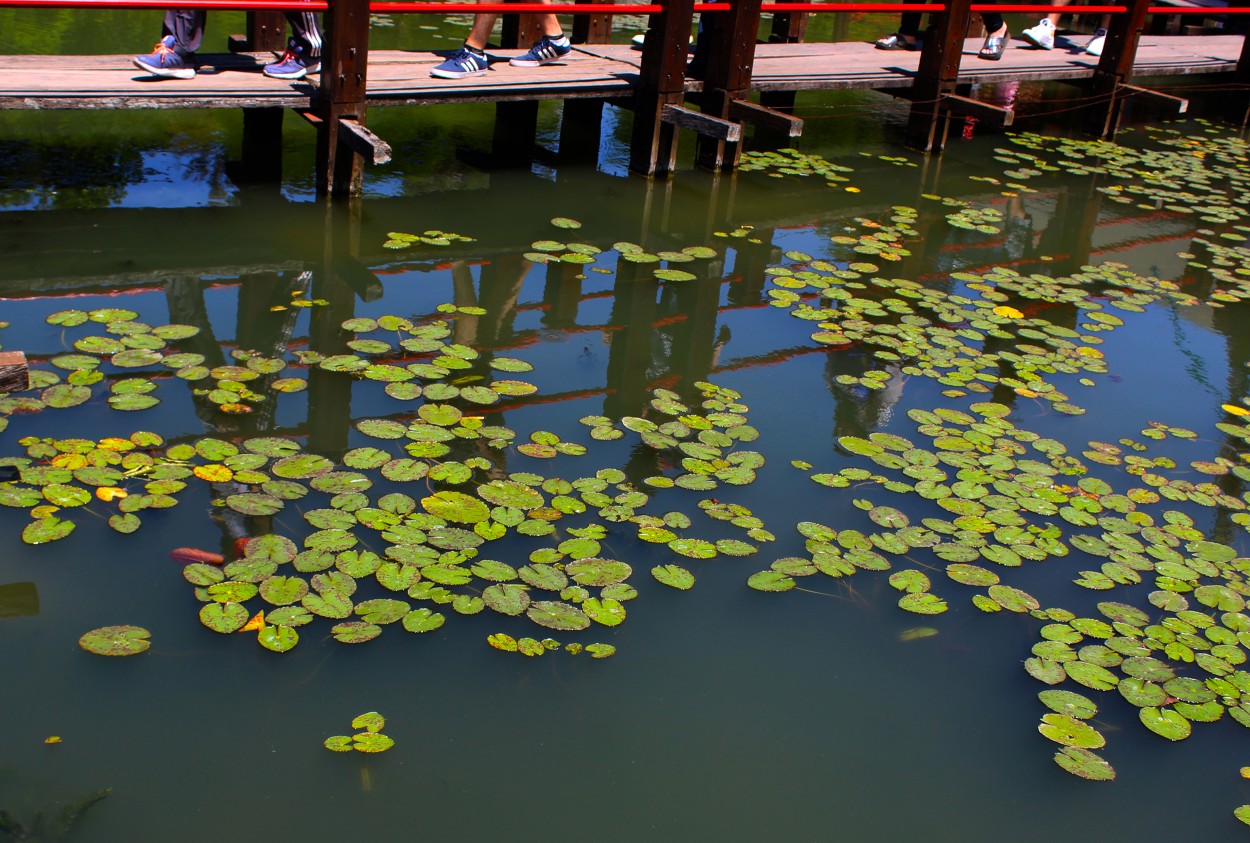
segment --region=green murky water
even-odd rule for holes
[[[363,202],[331,212],[309,201],[312,135],[287,125],[281,186],[238,188],[229,175],[239,144],[237,114],[1,114],[0,345],[28,352],[42,385],[3,402],[0,606],[7,673],[0,807],[28,825],[36,812],[113,788],[73,829],[78,840],[342,839],[419,834],[484,839],[1108,840],[1140,835],[1217,841],[1241,833],[1232,811],[1249,800],[1237,661],[1245,473],[1240,416],[1250,351],[1244,328],[1244,144],[1200,123],[1131,131],[1123,142],[1154,157],[1085,156],[979,131],[930,163],[895,146],[904,112],[885,98],[867,94],[800,101],[809,125],[800,147],[837,167],[811,175],[804,160],[721,178],[687,170],[665,185],[623,175],[628,118],[608,110],[601,167],[489,171],[457,150],[489,145],[491,112],[475,108],[374,110],[370,124],[396,146],[396,163],[370,173]],[[315,488],[268,516],[247,515],[262,478],[219,480],[209,470],[257,437],[282,437],[369,478],[371,503],[389,492],[422,499],[516,476],[537,484],[557,536],[492,535],[475,559],[445,559],[426,579],[491,558],[516,568],[572,563],[545,550],[597,523],[595,554],[630,565],[624,623],[561,631],[470,604],[490,580],[445,586],[465,601],[386,588],[361,570],[359,598],[394,598],[445,617],[441,627],[414,636],[394,622],[365,644],[335,642],[332,619],[313,617],[288,653],[264,650],[255,634],[210,632],[174,547],[237,556],[243,536],[324,540],[334,493],[274,462],[232,468]],[[1053,687],[1087,696],[1115,782],[1082,782],[1051,762],[1060,746],[1037,732],[1054,666],[1080,662],[1165,687],[1165,668],[1204,685],[1174,684],[1150,708],[1189,711],[1193,736],[1173,743],[1144,728],[1140,708],[1086,667]],[[109,477],[129,497],[83,505],[22,470],[65,457],[66,440],[127,437],[139,429],[160,434],[137,450],[183,458],[209,478]],[[6,14],[23,49],[88,53],[147,49],[157,15]],[[76,646],[83,632],[119,623],[151,630],[151,649],[130,659],[101,659]],[[375,709],[396,746],[381,755],[327,753],[321,743]],[[607,660],[564,650],[528,657],[487,645],[498,634],[617,648]],[[69,399],[67,354],[96,354],[103,377],[80,405],[41,408],[37,401]],[[27,545],[31,505],[57,499],[75,530],[64,539]],[[383,45],[455,46],[459,24],[426,31],[407,21],[377,31]],[[339,370],[356,354],[422,388],[423,398]],[[132,322],[177,326],[151,350],[182,365],[113,352],[146,344]],[[476,436],[430,407],[453,406],[518,436]],[[928,617],[899,609],[903,592],[925,586],[947,609]],[[435,230],[474,239],[393,248],[391,233]],[[662,585],[650,572],[671,564],[695,576],[688,592]],[[1017,92],[1036,113],[1059,109],[1060,90]],[[598,582],[583,595],[530,588],[533,598],[585,607]],[[377,529],[356,526],[363,550],[399,555]],[[378,472],[366,447],[424,464]],[[460,431],[447,454],[431,447],[430,426]],[[543,111],[541,143],[556,143],[558,109]],[[128,510],[143,525],[131,536],[109,527]],[[855,21],[850,37],[876,35],[881,18]],[[733,392],[702,408],[704,381]],[[1127,618],[1100,600],[1138,606],[1147,619]],[[248,598],[247,613],[280,611],[271,599]],[[631,243],[666,261],[633,263]],[[1223,716],[1195,710],[1210,691]],[[78,475],[53,485],[94,489]],[[282,562],[293,581],[314,574]],[[280,377],[306,390],[273,391]]]

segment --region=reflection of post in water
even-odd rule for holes
[[[1212,329],[1224,339],[1227,361],[1226,404],[1246,408],[1245,398],[1250,394],[1250,331],[1246,331],[1247,319],[1250,314],[1250,304],[1243,300],[1210,310]],[[1238,526],[1230,520],[1234,510],[1221,506],[1216,508],[1212,539],[1230,544],[1239,531]],[[1246,450],[1246,441],[1235,435],[1226,435],[1219,455],[1242,467],[1246,465],[1239,455]],[[1246,481],[1231,471],[1214,479],[1222,492],[1231,497],[1241,497],[1246,491]],[[1211,263],[1212,255],[1203,244],[1192,243],[1190,249],[1201,263]],[[1220,420],[1240,425],[1250,421],[1250,417],[1232,417],[1226,414]],[[1212,278],[1212,286],[1218,286]]]
[[[239,349],[277,358],[284,357],[299,313],[288,306],[293,292],[300,290],[307,280],[307,273],[266,271],[243,276],[238,286],[235,334],[235,343]],[[205,281],[185,277],[169,280],[164,286],[171,322],[192,325],[200,330],[196,335],[180,342],[182,349],[202,355],[210,368],[225,365],[239,365],[241,361],[227,359],[213,330],[203,296]],[[275,423],[276,397],[266,385],[275,375],[262,375],[244,384],[250,390],[266,397],[260,403],[248,403],[252,413],[228,414],[206,398],[193,396],[193,405],[208,434],[231,441],[271,431]],[[268,518],[248,518],[228,509],[218,509],[213,512],[222,532],[222,553],[229,558],[236,540],[268,531]],[[242,484],[228,482],[211,484],[213,496],[219,498],[247,490]],[[202,382],[191,382],[189,388],[198,389]],[[277,305],[285,306],[285,310],[271,311]]]
[[[648,369],[652,356],[651,340],[652,326],[656,317],[656,302],[659,284],[648,267],[618,259],[610,329],[607,334],[610,344],[607,372],[607,393],[604,403],[604,415],[614,418],[630,415],[641,415],[647,403]]]
[[[774,233],[773,229],[756,229],[751,240],[758,240],[758,243],[743,239],[735,242],[734,277],[728,287],[728,302],[734,306],[752,306],[761,302],[768,277],[764,271],[777,260],[778,248],[772,244]]]
[[[547,264],[543,297],[544,313],[542,317],[543,325],[550,328],[567,328],[575,325],[582,292],[582,279],[584,267],[576,264],[569,264],[562,261],[553,261]]]
[[[312,308],[309,335],[311,350],[327,356],[350,353],[347,343],[352,335],[341,327],[342,323],[353,316],[355,293],[340,265],[358,255],[360,211],[359,200],[327,203],[323,259],[312,280],[312,298],[325,301],[325,305]],[[352,378],[313,366],[309,371],[308,412],[309,450],[336,460],[347,450],[351,414]]]
[[[707,378],[729,336],[728,326],[722,325],[719,334],[717,328],[721,284],[719,266],[710,262],[680,264],[700,276],[695,280],[680,282],[665,281],[660,294],[658,318],[653,334],[653,358],[649,372],[649,380],[662,381],[666,387],[673,388],[687,398],[696,394],[689,384]]]

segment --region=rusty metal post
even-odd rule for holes
[[[321,85],[316,96],[314,111],[320,119],[317,153],[317,191],[319,195],[355,195],[361,192],[364,158],[340,141],[340,121],[348,119],[364,123],[369,30],[369,0],[330,0],[329,8],[325,14],[325,41],[322,53]]]
[[[1091,83],[1092,94],[1106,101],[1090,107],[1086,131],[1102,140],[1113,137],[1119,125],[1126,97],[1119,89],[1131,79],[1137,46],[1147,17],[1148,0],[1129,0],[1127,12],[1112,16],[1102,54]]]
[[[638,87],[635,94],[630,163],[631,171],[647,176],[671,174],[676,165],[677,127],[662,121],[661,116],[665,105],[680,105],[684,98],[685,70],[691,26],[693,19],[693,0],[672,0],[665,4],[662,12],[651,17],[642,56]]]
[[[949,115],[942,106],[941,99],[946,94],[955,92],[963,47],[970,20],[970,0],[947,0],[945,11],[933,14],[931,23],[926,32],[917,77],[912,89],[913,100],[906,135],[906,145],[924,152],[939,151],[943,148],[949,126]]]
[[[702,100],[702,112],[728,120],[730,103],[747,98],[752,75],[755,49],[761,14],[761,0],[732,0],[730,12],[724,13],[711,13],[700,37],[709,39],[709,43],[698,48],[709,51]],[[699,135],[697,142],[696,160],[699,166],[714,170],[735,168],[740,156],[741,144]]]

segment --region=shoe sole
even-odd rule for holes
[[[464,72],[444,71],[433,69],[429,72],[432,77],[448,79],[457,79],[485,75],[488,69],[484,69]]]
[[[150,75],[162,78],[190,79],[195,77],[196,73],[195,69],[191,68],[169,69],[158,69],[140,62],[137,58],[132,60],[132,64],[139,69]]]
[[[508,62],[512,66],[530,68],[555,64],[563,62],[566,56],[562,56],[548,60],[523,60],[513,59]]]
[[[1021,33],[1021,38],[1033,46],[1043,50],[1053,50],[1054,45],[1053,42],[1048,45],[1036,39],[1028,33]]]
[[[282,80],[297,80],[305,77],[309,71],[303,68],[296,72],[280,73],[271,73],[267,68],[262,71],[267,77]]]

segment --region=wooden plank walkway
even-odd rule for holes
[[[309,107],[315,86],[309,81],[287,82],[266,78],[259,70],[271,54],[203,55],[201,71],[192,80],[154,79],[132,67],[129,56],[0,56],[0,109]],[[491,50],[497,60],[485,76],[456,80],[431,79],[429,69],[443,59],[429,51],[372,51],[370,57],[367,101],[373,106],[584,98],[609,99],[629,96],[638,84],[641,54],[625,45],[579,46],[564,63],[537,68],[516,68],[505,60],[521,50]],[[865,42],[758,45],[751,88],[757,91],[909,88],[912,84],[921,58],[919,52],[882,52]],[[959,80],[969,82],[1069,80],[1092,77],[1097,59],[1073,50],[1036,51],[1015,38],[1001,61],[989,62],[975,58],[982,39],[966,40]],[[1135,78],[1234,71],[1244,38],[1238,35],[1167,36],[1143,34],[1136,57]],[[689,79],[686,89],[697,92],[703,83]]]

